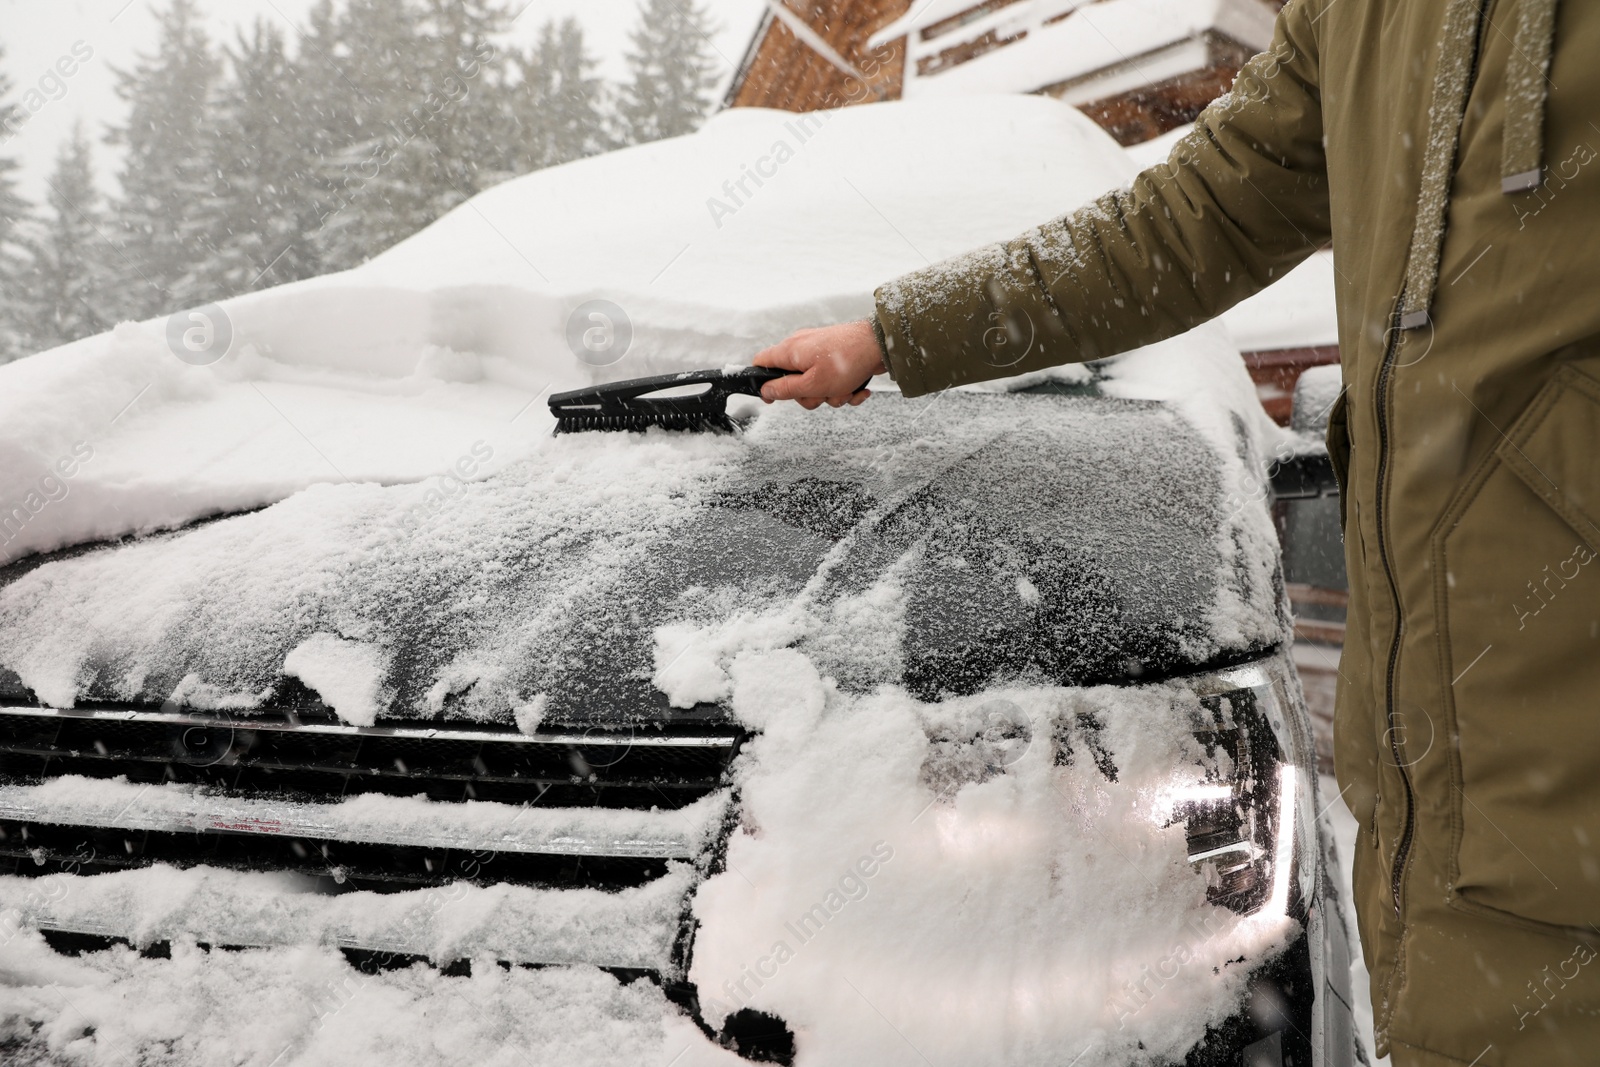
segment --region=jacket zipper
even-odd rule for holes
[[[1413,788],[1401,755],[1399,738],[1395,726],[1395,690],[1398,658],[1404,627],[1401,603],[1390,560],[1385,516],[1386,478],[1389,459],[1388,394],[1392,378],[1392,370],[1400,334],[1399,323],[1404,303],[1403,295],[1395,307],[1390,334],[1377,380],[1376,397],[1378,440],[1378,463],[1375,482],[1375,518],[1379,556],[1390,591],[1395,614],[1395,623],[1388,656],[1385,684],[1385,714],[1389,744],[1404,790],[1405,820],[1401,838],[1396,850],[1391,875],[1391,894],[1397,919],[1401,913],[1401,882],[1415,827],[1415,810]]]
[[[1386,483],[1389,455],[1388,401],[1400,331],[1399,325],[1404,303],[1403,291],[1395,309],[1392,327],[1377,381],[1375,404],[1377,413],[1378,445],[1374,518],[1377,529],[1379,555],[1390,590],[1395,619],[1385,678],[1385,717],[1391,752],[1402,782],[1405,807],[1405,820],[1391,869],[1391,894],[1396,917],[1401,918],[1402,881],[1415,833],[1415,797],[1410,775],[1402,759],[1399,736],[1395,728],[1395,694],[1398,659],[1404,632],[1404,619],[1398,587],[1391,564],[1385,518]],[[1480,0],[1479,17],[1463,99],[1462,123],[1479,73],[1483,41],[1493,0]]]

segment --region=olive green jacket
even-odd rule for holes
[[[1341,794],[1360,824],[1354,878],[1379,1044],[1403,1064],[1600,1064],[1600,709],[1600,255],[1600,4],[1588,0],[1291,0],[1279,17],[1273,49],[1253,59],[1168,159],[1121,190],[1010,241],[904,276],[877,291],[877,321],[894,377],[908,395],[1115,353],[1185,331],[1264,287],[1330,240],[1334,249],[1344,388],[1328,440],[1343,481],[1351,604],[1336,718],[1336,761]]]

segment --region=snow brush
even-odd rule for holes
[[[642,431],[650,427],[692,431],[734,432],[735,426],[726,409],[728,397],[735,394],[759,396],[762,384],[795,372],[782,369],[750,366],[731,370],[700,370],[625,380],[552,395],[547,404],[556,421],[556,434],[594,430],[611,431]],[[650,396],[664,390],[696,385],[707,387],[690,395]]]

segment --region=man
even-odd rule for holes
[[[765,398],[859,405],[865,377],[888,370],[906,395],[1108,355],[1174,335],[1224,311],[1331,241],[1335,254],[1344,392],[1331,417],[1328,441],[1343,487],[1350,609],[1338,700],[1335,759],[1342,796],[1360,825],[1353,874],[1379,1047],[1399,1066],[1600,1064],[1600,563],[1600,190],[1600,7],[1587,0],[1533,0],[1291,0],[1280,13],[1272,50],[1254,58],[1164,163],[1083,209],[1001,244],[902,277],[877,290],[875,320],[801,332],[759,355],[757,363],[805,371],[766,385]]]

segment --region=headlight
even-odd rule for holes
[[[1300,837],[1310,828],[1296,813],[1309,794],[1306,739],[1300,736],[1299,717],[1284,714],[1291,691],[1281,669],[1254,665],[1211,675],[1200,687],[1193,734],[1205,752],[1197,771],[1175,785],[1158,815],[1185,825],[1189,861],[1206,876],[1208,900],[1243,915],[1299,916],[1309,885],[1295,876]]]

